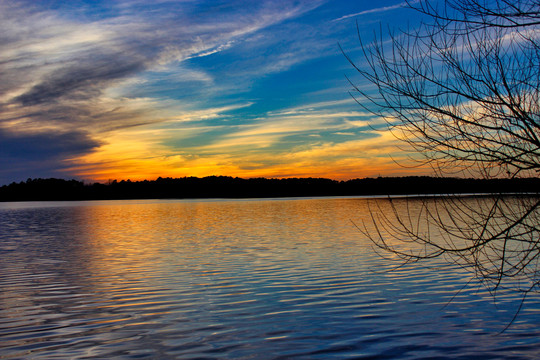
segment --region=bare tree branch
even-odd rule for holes
[[[346,57],[363,81],[358,82],[348,78],[352,87],[351,94],[361,107],[387,121],[387,127],[394,135],[421,155],[420,163],[429,165],[441,176],[451,171],[486,178],[539,176],[540,163],[540,0],[445,0],[441,7],[428,0],[408,4],[429,20],[417,29],[388,33],[390,46],[380,34],[369,45],[358,34],[364,60],[357,62],[343,51]],[[440,257],[471,270],[494,293],[501,287],[512,288],[525,294],[540,291],[540,194],[536,193],[529,196],[494,195],[490,197],[465,197],[451,196],[418,200],[390,199],[371,208],[371,219],[360,228],[382,253],[407,263]]]

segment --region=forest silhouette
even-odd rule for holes
[[[281,197],[355,196],[387,195],[468,194],[537,193],[540,188],[540,178],[488,179],[443,178],[422,176],[365,178],[342,181],[323,178],[286,178],[282,179],[270,178],[243,178],[223,176],[211,176],[207,177],[159,178],[155,180],[132,181],[128,180],[114,180],[107,183],[86,183],[82,181],[51,178],[46,179],[38,178],[11,184],[0,187],[0,201],[88,200],[137,199],[183,199],[206,198],[258,198]]]

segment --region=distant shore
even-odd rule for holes
[[[160,178],[155,180],[133,181],[111,181],[106,184],[97,183],[87,184],[81,181],[50,178],[46,179],[29,179],[24,182],[13,183],[0,187],[0,201],[108,200],[117,199],[183,199],[206,198],[257,198],[280,197],[354,196],[389,195],[455,194],[528,193],[538,194],[540,190],[540,178],[504,179],[466,179],[460,178],[419,176],[366,178],[341,181],[322,178],[287,178],[283,179],[263,178],[254,178],[248,179],[223,176],[212,176],[208,177]]]

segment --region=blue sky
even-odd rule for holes
[[[105,181],[109,179],[154,179],[160,176],[167,177],[222,175],[246,177],[277,177],[308,176],[340,179],[384,175],[403,175],[421,171],[395,165],[407,155],[387,132],[379,130],[382,121],[364,112],[350,96],[346,74],[366,88],[340,51],[338,43],[354,58],[359,58],[356,21],[362,37],[368,40],[381,28],[413,26],[418,22],[417,15],[400,1],[166,1],[119,0],[115,1],[0,1],[0,169],[0,184],[40,177],[76,178],[91,181]]]

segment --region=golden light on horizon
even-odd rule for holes
[[[92,153],[73,159],[74,165],[67,170],[83,179],[101,182],[112,180],[151,180],[161,177],[183,177],[190,176],[201,177],[218,175],[247,178],[262,177],[280,178],[297,177],[320,177],[340,180],[385,175],[389,176],[425,174],[427,170],[419,168],[399,168],[396,164],[396,160],[407,161],[405,152],[399,152],[396,141],[389,132],[383,132],[377,137],[362,140],[357,139],[339,143],[317,143],[312,146],[278,152],[263,146],[251,148],[242,144],[229,143],[218,146],[194,148],[191,152],[175,150],[163,144],[164,135],[162,131],[143,131],[140,130],[111,135],[102,146]]]

